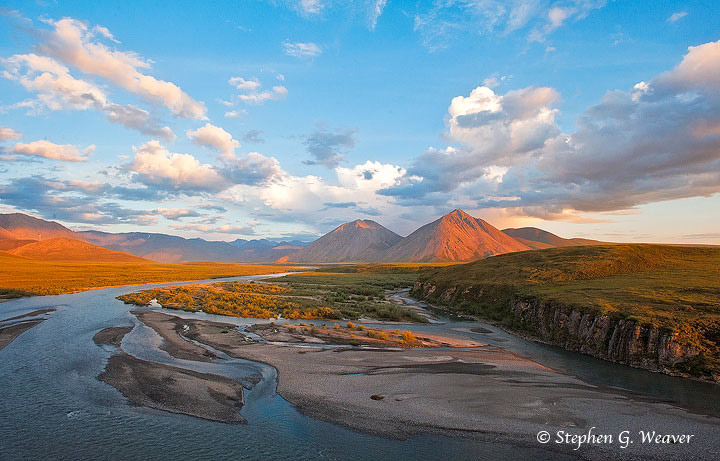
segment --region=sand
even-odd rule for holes
[[[117,349],[116,353],[109,358],[105,370],[99,375],[98,379],[116,388],[134,405],[157,409],[168,412],[182,414],[218,422],[237,424],[247,422],[239,412],[244,403],[243,385],[238,381],[219,375],[209,374],[139,359],[122,351],[121,346],[123,337],[132,330],[132,327],[110,327],[97,332],[93,339],[97,345],[114,345]],[[196,360],[205,361],[208,357],[198,353]]]
[[[47,317],[37,318],[34,317],[42,316],[53,312],[57,309],[51,308],[33,311],[29,313],[5,319],[0,321],[0,350],[3,349],[19,336],[23,333],[43,322]]]
[[[576,378],[556,371],[497,347],[429,349],[425,348],[364,350],[345,346],[332,347],[307,344],[248,343],[241,333],[231,337],[219,332],[215,324],[194,320],[193,340],[207,344],[231,356],[269,364],[278,370],[277,392],[306,415],[371,434],[395,438],[404,438],[426,433],[448,434],[575,454],[572,444],[540,445],[535,438],[542,429],[554,435],[561,430],[574,434],[584,434],[593,426],[596,433],[617,435],[628,430],[636,439],[640,430],[694,435],[694,443],[673,445],[636,443],[621,451],[617,445],[584,446],[581,453],[586,459],[615,459],[621,454],[627,458],[660,459],[713,459],[720,450],[720,419],[695,414],[614,389],[594,387]],[[152,316],[142,316],[144,320],[153,319],[155,327],[174,323],[159,313]],[[297,339],[288,334],[288,340]]]

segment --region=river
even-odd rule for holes
[[[458,459],[564,459],[561,455],[545,451],[531,444],[506,445],[495,443],[482,443],[470,438],[427,435],[400,440],[371,436],[304,416],[275,392],[277,377],[275,369],[267,365],[226,357],[210,364],[174,359],[158,348],[162,341],[154,331],[144,326],[130,313],[131,307],[115,299],[119,295],[153,286],[178,285],[173,283],[101,289],[72,294],[16,299],[0,304],[0,318],[7,318],[46,308],[58,308],[47,320],[19,336],[0,353],[0,459],[50,458],[55,459],[184,459],[201,458],[224,459],[406,459],[415,457]],[[123,325],[137,325],[122,343],[126,351],[141,358],[236,378],[254,375],[263,377],[260,383],[248,392],[242,413],[249,422],[245,425],[225,424],[128,405],[126,400],[115,388],[97,380],[112,350],[94,345],[92,337],[103,328]],[[591,384],[616,388],[619,392],[650,400],[661,400],[696,412],[720,416],[720,401],[717,386],[636,370],[517,338],[491,325],[451,318],[439,312],[444,323],[413,326],[416,330],[444,330],[502,347],[552,368],[577,376]],[[241,324],[253,323],[253,319],[232,319],[204,314],[182,314]],[[212,280],[253,280],[261,276]]]

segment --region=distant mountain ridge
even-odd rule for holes
[[[290,255],[287,261],[313,263],[346,262],[375,262],[381,260],[389,248],[401,241],[402,237],[372,220],[355,220],[355,221],[343,224],[316,240],[306,247],[299,251]]]
[[[91,230],[75,232],[58,223],[44,220],[19,213],[0,214],[0,251],[20,256],[26,254],[36,258],[44,257],[51,258],[72,256],[67,252],[76,251],[82,257],[96,251],[97,259],[120,260],[126,258],[72,242],[40,243],[53,239],[70,239],[105,249],[135,257],[166,263],[204,261],[227,262],[288,262],[311,263],[368,262],[468,262],[499,254],[545,248],[585,245],[596,245],[603,242],[585,239],[565,239],[544,230],[531,227],[500,230],[483,220],[457,209],[423,226],[404,238],[372,220],[357,220],[343,224],[306,246],[304,242],[295,240],[265,239],[225,241],[210,241],[199,238],[190,239],[168,234],[138,232],[112,233]]]
[[[525,227],[521,228],[509,228],[502,231],[506,234],[534,249],[540,249],[556,247],[582,246],[589,245],[597,245],[605,243],[600,241],[578,238],[566,239],[538,228],[532,227]]]
[[[264,262],[273,261],[296,251],[295,245],[285,249],[275,250],[277,246],[283,246],[268,240],[247,241],[239,246],[238,242],[210,241],[198,238],[187,239],[182,237],[164,234],[135,232],[125,233],[109,233],[97,231],[83,231],[78,233],[81,238],[94,244],[118,251],[126,252],[159,262],[173,263],[187,261],[242,262]]]

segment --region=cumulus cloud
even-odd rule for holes
[[[2,142],[19,139],[22,134],[18,131],[8,127],[0,126],[0,142]]]
[[[557,95],[552,89],[528,88],[499,95],[484,87],[474,90],[469,97],[454,98],[449,109],[447,137],[460,145],[440,149],[432,148],[416,159],[398,185],[380,192],[407,203],[430,202],[460,196],[469,198],[476,207],[510,207],[523,214],[547,219],[577,217],[577,212],[608,212],[632,208],[641,204],[697,196],[706,196],[720,192],[720,85],[715,77],[720,71],[720,41],[692,47],[675,68],[647,82],[641,82],[627,91],[609,91],[597,105],[588,108],[576,121],[576,130],[569,134],[561,133],[554,120]]]
[[[1,61],[5,68],[3,77],[20,83],[26,90],[37,93],[37,99],[22,102],[18,107],[27,107],[33,112],[38,112],[45,108],[49,110],[84,110],[93,109],[102,111],[110,122],[120,124],[130,129],[134,129],[144,134],[161,138],[170,141],[176,138],[170,127],[160,125],[158,121],[146,111],[133,105],[120,105],[111,103],[102,89],[93,84],[70,75],[68,68],[51,58],[34,54],[24,55],[15,55]]]
[[[134,129],[143,134],[154,137],[158,137],[170,142],[175,140],[176,136],[169,126],[160,126],[159,122],[151,116],[149,112],[135,106],[131,105],[107,104],[101,108],[110,122],[120,124],[130,129]]]
[[[226,156],[221,159],[223,163],[222,174],[230,181],[235,184],[241,184],[254,186],[263,185],[282,178],[287,174],[281,168],[279,162],[274,158],[264,156],[256,152],[252,152],[243,158],[232,156]]]
[[[74,78],[69,74],[69,69],[51,58],[32,54],[17,55],[1,60],[6,70],[2,73],[5,78],[18,82],[28,91],[37,93],[37,102],[29,105],[37,110],[38,103],[52,110],[60,110],[68,108],[79,110],[101,107],[106,104],[106,95],[100,88],[88,82]]]
[[[174,153],[170,152],[157,141],[151,141],[144,144],[139,148],[134,148],[134,159],[126,168],[136,174],[136,180],[146,185],[179,192],[190,191],[205,191],[209,192],[222,190],[228,186],[227,181],[217,172],[216,168],[208,164],[201,164],[196,158],[189,154]]]
[[[344,157],[348,150],[355,146],[353,131],[349,130],[341,131],[332,131],[325,129],[318,129],[305,138],[304,143],[308,152],[314,159],[302,162],[308,165],[322,165],[331,168],[336,167]]]
[[[260,88],[261,84],[257,78],[255,78],[248,80],[244,78],[240,77],[231,77],[228,81],[229,84],[236,88],[240,90],[251,91],[256,90]]]
[[[129,171],[135,173],[134,180],[151,188],[173,193],[195,194],[200,193],[217,193],[235,185],[261,186],[279,179],[286,175],[275,158],[267,157],[255,152],[239,157],[228,151],[220,156],[218,165],[202,164],[193,156],[189,154],[170,152],[157,141],[151,141],[138,148],[133,148],[135,154],[131,163],[125,167]]]
[[[247,94],[241,94],[237,97],[242,101],[247,104],[259,105],[270,100],[279,100],[283,99],[287,96],[288,92],[286,87],[278,85],[273,87],[271,91],[256,92]]]
[[[43,42],[36,47],[42,54],[56,59],[66,65],[72,66],[87,74],[100,76],[120,87],[143,98],[148,102],[166,107],[176,116],[185,118],[198,119],[205,118],[206,110],[205,105],[193,99],[172,82],[160,80],[143,72],[152,66],[133,51],[121,51],[110,48],[96,38],[98,33],[105,38],[111,33],[99,33],[97,28],[90,28],[86,23],[70,18],[65,18],[57,21],[49,20],[44,21],[53,29],[38,31]]]
[[[39,140],[28,143],[17,143],[12,148],[7,151],[13,154],[19,155],[43,157],[44,158],[72,162],[84,162],[88,160],[88,156],[95,150],[95,145],[91,145],[84,149],[81,149],[77,146],[67,144],[62,145],[43,140]]]
[[[232,135],[223,129],[208,123],[206,125],[194,131],[190,130],[186,131],[187,137],[197,144],[208,147],[221,153],[223,156],[232,157],[236,149],[240,147],[240,143],[232,137]]]
[[[99,202],[96,195],[97,189],[100,185],[94,186],[75,181],[61,181],[49,179],[39,176],[13,179],[4,184],[0,185],[0,198],[3,204],[15,207],[25,212],[34,212],[47,219],[58,220],[69,222],[95,224],[127,223],[144,225],[151,224],[156,220],[153,216],[148,215],[146,211],[127,209],[113,202]]]
[[[314,42],[291,42],[287,41],[283,43],[283,50],[286,55],[301,58],[312,58],[320,55],[322,52],[321,48]]]

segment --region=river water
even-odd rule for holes
[[[518,445],[479,442],[470,438],[427,435],[400,440],[371,436],[304,416],[275,392],[277,376],[275,369],[267,365],[226,357],[213,363],[201,363],[175,359],[158,349],[162,339],[129,313],[131,307],[115,299],[119,295],[161,284],[95,290],[73,294],[17,299],[0,304],[0,320],[44,308],[58,308],[46,321],[22,334],[0,352],[0,460],[40,459],[407,459],[420,457],[432,459],[565,459],[562,455],[545,451],[531,441],[518,441]],[[236,378],[251,376],[263,377],[260,383],[246,393],[246,404],[241,411],[249,423],[245,425],[230,425],[128,405],[126,399],[114,388],[95,379],[103,370],[112,350],[95,345],[91,338],[103,327],[137,325],[123,342],[123,349],[141,358]],[[444,317],[443,324],[412,326],[416,330],[441,330],[499,346],[599,386],[618,388],[618,392],[630,393],[644,399],[661,400],[698,412],[720,416],[720,401],[717,386],[684,380],[632,369],[517,338],[487,324]],[[187,315],[242,324],[252,320],[183,313]],[[220,280],[251,280],[259,277],[238,277]]]

